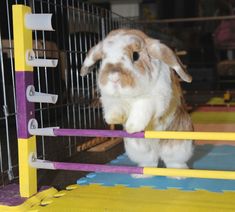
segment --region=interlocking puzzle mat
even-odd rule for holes
[[[235,112],[202,112],[194,111],[196,112],[192,112],[191,115],[193,123],[209,124],[210,123],[218,124],[222,123],[227,124],[235,123]]]
[[[22,205],[9,207],[0,205],[0,211],[30,211],[35,212],[54,211],[58,212],[77,211],[93,211],[97,212],[102,211],[133,211],[137,212],[148,211],[165,211],[170,212],[187,211],[191,212],[214,211],[235,211],[235,181],[231,180],[218,180],[196,179],[191,178],[179,180],[162,177],[156,177],[145,179],[132,179],[129,175],[121,174],[90,173],[86,177],[78,180],[79,185],[72,185],[67,187],[67,190],[58,191],[52,188],[39,193],[28,199]],[[235,158],[235,147],[226,145],[221,146],[205,145],[198,145],[195,150],[195,155],[190,163],[193,168],[208,169],[235,170],[235,165],[233,162]],[[110,163],[114,165],[136,165],[129,161],[125,153]]]
[[[70,211],[79,212],[91,211],[96,212],[105,212],[103,211],[112,212],[152,212],[161,211],[168,212],[180,212],[184,211],[191,212],[199,212],[235,211],[235,192],[228,192],[220,193],[204,191],[184,191],[176,189],[161,190],[153,189],[148,187],[132,188],[121,186],[116,186],[108,187],[95,184],[83,186],[77,185],[73,190],[67,191],[62,191],[57,194],[56,197],[48,198],[42,201],[42,205],[36,205],[27,211],[40,212],[66,212]]]
[[[98,184],[108,186],[122,185],[135,188],[139,187],[146,186],[156,189],[164,189],[175,188],[189,191],[198,190],[205,190],[213,192],[235,191],[235,180],[218,180],[190,178],[180,179],[182,180],[173,179],[166,177],[159,176],[155,176],[151,178],[133,179],[130,175],[126,174],[95,173],[89,173],[86,177],[78,179],[77,183],[81,185]],[[226,145],[219,146],[209,145],[200,145],[196,147],[194,156],[189,163],[189,166],[195,169],[201,169],[224,170],[235,170],[235,147]],[[128,159],[127,155],[124,154],[111,161],[111,165],[128,165],[132,166],[136,165]]]
[[[191,114],[192,119],[194,124],[195,123],[208,124],[210,123],[217,124],[230,124],[235,123],[235,112],[234,105],[235,107],[235,102],[234,100],[228,103],[225,103],[223,98],[219,97],[213,97],[205,104],[209,107],[207,107],[202,110],[201,106],[195,107],[195,109]],[[216,107],[219,106],[221,107]]]
[[[33,196],[29,198],[21,198],[19,195],[19,185],[13,184],[14,185],[6,186],[6,187],[0,195],[1,200],[0,203],[0,211],[3,212],[12,212],[10,211],[16,212],[20,212],[31,211],[31,207],[36,207],[42,205],[41,203],[46,199],[56,197],[56,196],[58,192],[55,188],[51,188],[41,191]],[[12,195],[11,197],[9,196]],[[34,211],[35,212],[38,210]]]
[[[225,103],[227,102],[224,102],[224,98],[218,97],[214,97],[212,98],[205,104],[210,105],[229,105],[227,106],[231,105],[235,105],[235,99],[233,99],[229,102]]]

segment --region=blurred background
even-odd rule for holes
[[[235,37],[235,28],[234,11],[235,1],[231,0],[147,0],[111,1],[91,1],[87,1],[111,10],[116,13],[135,21],[143,26],[145,31],[152,36],[161,40],[173,48],[178,51],[187,51],[181,58],[188,67],[189,72],[193,75],[193,83],[189,85],[184,85],[186,90],[220,90],[233,89],[235,85],[234,80],[235,73],[234,71],[235,65],[233,60],[234,55]]]

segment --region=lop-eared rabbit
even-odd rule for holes
[[[188,75],[179,59],[170,48],[156,39],[152,39],[142,32],[138,30],[124,29],[110,31],[106,38],[90,49],[84,61],[80,74],[84,76],[88,74],[96,62],[101,61],[98,73],[98,85],[101,95],[101,100],[105,121],[109,124],[122,124],[124,128],[128,133],[132,133],[149,130],[160,131],[193,131],[191,119],[184,106],[184,101],[179,81],[179,78],[186,82],[191,82],[192,78]],[[188,168],[187,163],[193,153],[193,141],[189,140],[177,140],[141,139],[125,138],[124,141],[126,153],[132,161],[143,167],[158,167],[159,158],[164,161],[166,167],[171,168]],[[147,177],[143,175],[133,175],[133,177]]]

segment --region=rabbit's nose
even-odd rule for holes
[[[109,76],[109,80],[114,83],[118,83],[120,80],[119,74],[118,73],[114,73],[110,75]]]
[[[119,79],[111,79],[111,83],[112,82],[116,84],[121,80]]]

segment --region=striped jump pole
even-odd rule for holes
[[[220,179],[235,180],[235,171],[226,171],[204,170],[181,169],[163,168],[148,167],[126,166],[116,166],[110,165],[90,164],[78,163],[58,162],[48,161],[37,159],[31,153],[30,164],[31,166],[38,169],[62,170],[78,171],[97,172],[115,173],[132,174],[141,174],[157,176],[165,176],[172,177],[176,176],[179,177],[202,178],[213,179]]]
[[[188,140],[207,140],[222,141],[220,140],[227,141],[235,141],[235,132],[200,132],[178,131],[146,131],[134,133],[129,133],[123,130],[108,130],[86,129],[63,129],[58,127],[38,128],[38,124],[36,119],[30,119],[28,126],[28,130],[31,135],[46,136],[68,136],[91,137],[115,137],[126,138],[124,137],[133,138],[158,139],[165,139]]]
[[[100,172],[116,173],[135,174],[141,174],[159,176],[164,176],[175,177],[173,176],[196,178],[219,179],[235,180],[235,171],[203,170],[181,169],[164,168],[146,167],[115,166],[107,165],[88,164],[78,163],[74,163],[58,162],[39,160],[34,157],[33,156],[30,160],[31,166],[40,169],[65,170],[79,171]],[[39,133],[43,132],[51,136],[74,136],[97,137],[126,137],[131,138],[162,139],[173,139],[196,140],[212,140],[219,141],[217,140],[235,141],[235,132],[188,132],[166,131],[149,131],[141,132],[130,134],[125,131],[121,130],[104,130],[82,129],[61,129],[52,127],[47,129],[35,129],[30,133]]]
[[[167,139],[188,140],[212,140],[217,141],[221,140],[230,141],[235,141],[235,133],[233,132],[193,132],[171,131],[147,131],[135,133],[130,134],[125,131],[121,130],[101,130],[79,129],[54,129],[53,131],[55,136],[74,136],[95,137],[122,137],[135,138],[156,139]]]

